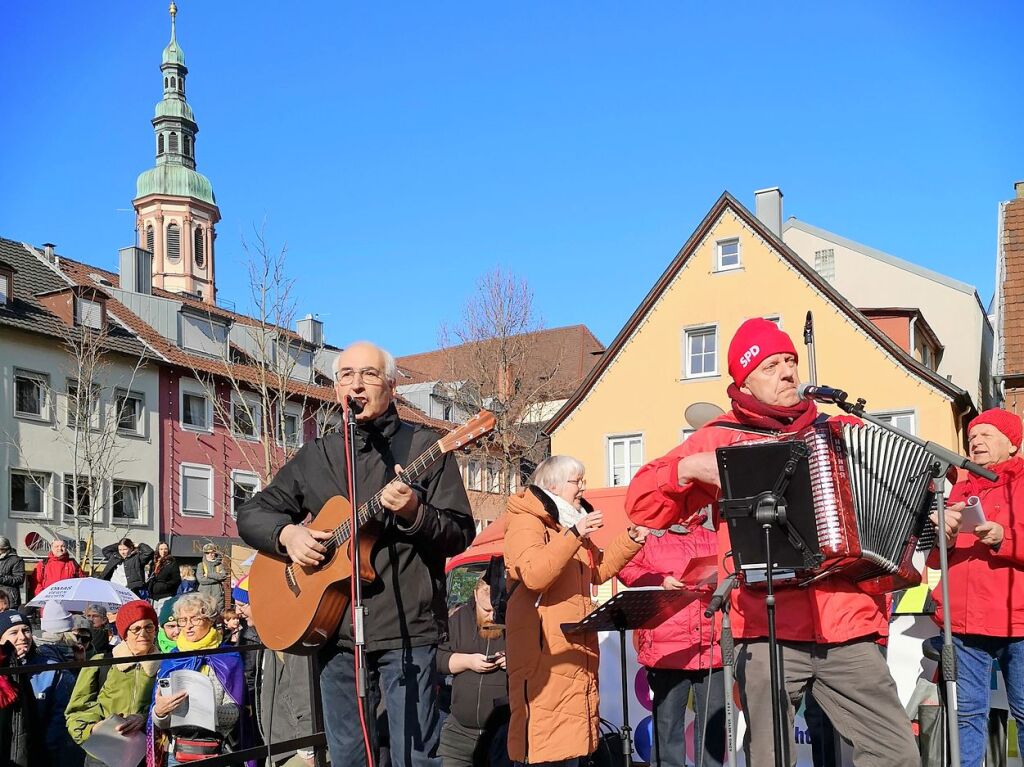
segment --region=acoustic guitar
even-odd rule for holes
[[[330,532],[331,537],[321,542],[327,549],[324,561],[316,566],[303,566],[291,563],[287,556],[258,552],[249,573],[249,583],[253,620],[262,641],[269,649],[310,655],[336,634],[344,612],[349,602],[352,572],[351,549],[351,505],[347,499],[339,495],[329,499],[308,526],[314,530]],[[463,425],[439,439],[395,478],[410,485],[447,453],[468,446],[494,429],[495,417],[491,412],[481,411]],[[372,534],[372,525],[364,526],[382,512],[389,513],[379,502],[383,489],[359,506],[356,517],[359,526],[360,576],[365,582],[376,579],[371,563],[371,553],[377,538]]]

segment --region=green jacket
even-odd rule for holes
[[[159,661],[136,662],[130,661],[109,666],[103,686],[99,689],[100,667],[82,668],[65,713],[68,731],[75,743],[82,744],[89,736],[95,724],[113,715],[146,714],[152,701],[152,695]],[[112,653],[115,658],[132,657],[126,643],[122,642],[113,649]],[[101,654],[93,658],[102,658]]]

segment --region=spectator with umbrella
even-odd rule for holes
[[[51,543],[50,550],[46,558],[37,562],[34,573],[34,588],[32,596],[36,596],[46,588],[62,580],[83,577],[83,572],[79,564],[69,553],[65,541],[56,537]]]

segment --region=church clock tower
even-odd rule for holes
[[[171,38],[162,55],[161,72],[163,85],[162,100],[157,104],[152,122],[155,134],[156,165],[142,173],[137,180],[137,192],[133,203],[137,216],[137,234],[139,245],[153,253],[153,286],[170,291],[192,294],[211,304],[215,302],[215,226],[221,217],[210,181],[195,169],[195,140],[199,129],[186,99],[186,77],[188,73],[183,52],[176,40],[176,4],[170,3]]]

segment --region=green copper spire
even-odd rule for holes
[[[153,124],[156,136],[156,166],[142,173],[137,180],[137,198],[155,194],[192,197],[212,205],[217,203],[209,180],[195,170],[195,138],[199,130],[192,111],[185,98],[185,81],[188,73],[183,52],[176,40],[176,24],[177,6],[172,1],[169,7],[171,21],[171,38],[162,55],[161,71],[163,80],[163,98],[156,106]]]

